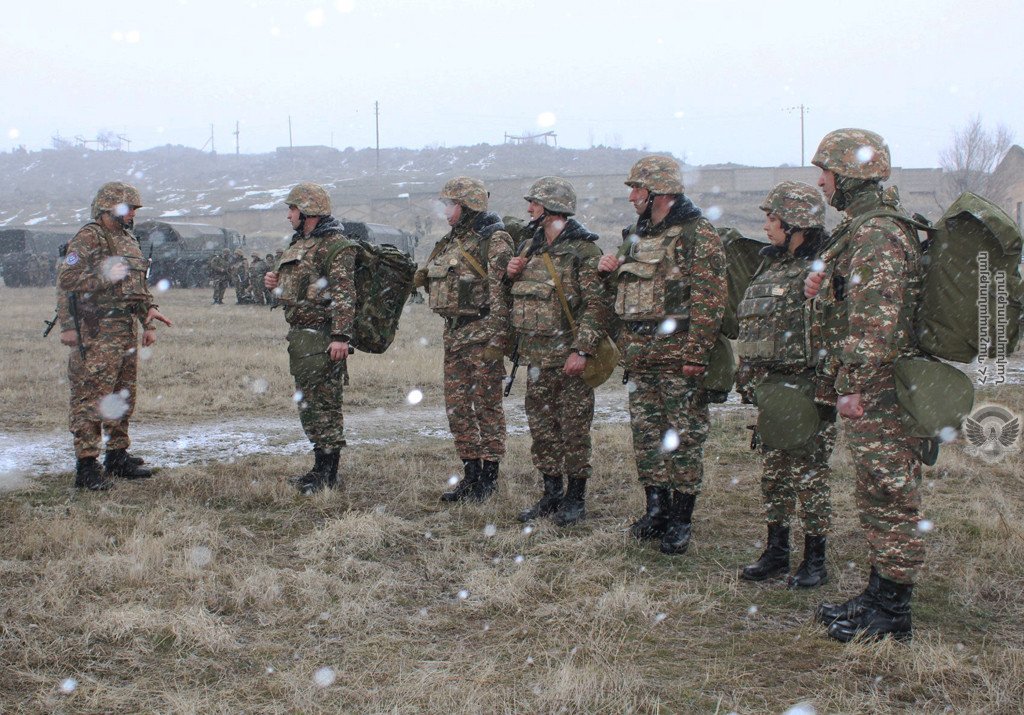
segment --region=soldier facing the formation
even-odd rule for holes
[[[633,444],[639,479],[646,492],[646,513],[630,527],[637,539],[659,539],[662,553],[685,554],[690,541],[692,514],[703,476],[703,445],[709,432],[709,409],[702,379],[721,326],[727,296],[725,255],[720,235],[686,195],[679,165],[669,157],[649,156],[637,161],[625,183],[631,189],[629,197],[639,218],[635,226],[624,231],[624,242],[619,256],[604,255],[598,266],[615,292],[614,310],[623,323],[619,344],[632,388],[629,398]]]
[[[821,346],[812,342],[807,320],[804,280],[820,247],[829,239],[824,229],[825,205],[817,189],[801,182],[784,181],[772,189],[760,207],[766,214],[765,231],[770,243],[760,253],[764,261],[754,274],[737,309],[739,332],[736,349],[741,359],[736,385],[746,401],[759,406],[759,433],[764,462],[761,483],[768,534],[766,549],[757,561],[741,570],[745,580],[760,581],[788,573],[790,562],[789,522],[798,509],[804,532],[804,559],[787,584],[794,589],[815,588],[827,583],[826,542],[831,517],[829,460],[836,440],[835,409],[831,404],[819,405],[814,402],[814,366]]]
[[[444,318],[444,385],[446,409],[457,452],[464,465],[464,476],[454,489],[443,494],[442,501],[485,500],[496,490],[499,465],[505,451],[505,422],[502,401],[503,356],[508,338],[510,297],[504,276],[513,248],[511,239],[498,215],[488,211],[488,194],[482,182],[472,178],[460,177],[448,180],[440,194],[451,231],[435,245],[424,267],[417,271],[415,286],[428,289],[430,309]]]
[[[921,482],[920,440],[906,434],[899,413],[893,371],[895,359],[915,352],[912,323],[922,273],[921,254],[917,238],[908,225],[890,217],[876,217],[854,224],[858,217],[879,209],[903,213],[896,188],[882,188],[891,171],[890,150],[880,135],[862,129],[841,129],[824,136],[811,162],[822,170],[818,184],[831,205],[845,214],[833,233],[831,243],[821,254],[825,270],[812,272],[805,281],[805,294],[814,299],[814,314],[822,331],[827,352],[818,369],[825,387],[833,384],[838,413],[845,419],[845,435],[856,469],[856,500],[869,546],[871,569],[866,591],[842,604],[822,604],[817,613],[831,637],[845,642],[857,637],[909,637],[912,629],[910,605],[912,590],[924,560],[924,542],[918,527],[921,516]]]
[[[70,425],[77,460],[75,487],[105,491],[113,485],[109,477],[132,479],[150,477],[152,471],[142,466],[142,459],[129,455],[129,424],[137,398],[138,325],[142,323],[142,347],[149,347],[156,341],[155,322],[173,325],[159,310],[147,285],[148,261],[143,257],[139,242],[132,231],[135,213],[143,204],[137,189],[126,183],[112,182],[101,186],[91,206],[92,221],[83,226],[68,244],[66,256],[58,272],[58,315],[61,343],[72,348],[67,366],[70,391]],[[108,435],[103,472],[98,461],[104,431]]]
[[[271,267],[267,265],[259,255],[254,252],[251,256],[252,259],[249,265],[249,274],[250,302],[257,305],[262,305],[266,304],[265,295],[265,287],[263,283],[264,274],[269,271]]]
[[[300,419],[307,438],[313,443],[314,465],[310,471],[291,480],[305,495],[336,485],[340,452],[345,445],[343,411],[343,368],[348,356],[355,312],[355,248],[345,237],[342,224],[331,215],[330,196],[324,187],[314,183],[299,183],[287,195],[288,219],[295,232],[275,271],[265,273],[263,285],[277,295],[289,325],[288,340],[289,367],[295,381]]]
[[[539,179],[525,197],[534,233],[532,241],[508,262],[507,275],[512,281],[512,322],[518,334],[520,359],[529,363],[525,405],[532,440],[531,457],[543,480],[543,493],[539,501],[518,516],[524,522],[553,513],[558,526],[572,525],[585,517],[585,491],[591,473],[591,426],[594,414],[594,390],[582,378],[587,363],[605,334],[611,311],[597,267],[601,252],[596,243],[598,237],[572,218],[576,211],[576,192],[569,182],[556,176]],[[567,490],[563,497],[563,478],[567,480]]]
[[[236,298],[236,304],[246,304],[251,302],[250,296],[249,271],[248,262],[245,258],[244,253],[241,249],[237,249],[234,254],[234,259],[231,265],[231,277],[235,288]]]
[[[225,248],[219,255],[215,255],[210,258],[208,266],[211,282],[213,286],[213,304],[223,304],[223,299],[227,288],[230,284],[231,262],[231,255],[229,249]]]

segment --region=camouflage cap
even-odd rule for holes
[[[822,196],[816,188],[802,182],[784,181],[775,186],[769,193],[761,205],[760,209],[779,218],[782,222],[796,229],[824,228],[825,204]]]
[[[331,214],[331,203],[329,194],[322,185],[306,182],[297,185],[291,189],[285,201],[288,206],[295,206],[303,215],[312,217],[327,216]]]
[[[882,137],[876,133],[867,130],[851,128],[832,131],[822,139],[812,160],[812,164],[841,176],[853,179],[885,181],[891,176],[891,162],[889,149]]]
[[[476,179],[468,177],[456,177],[446,182],[440,194],[440,199],[447,199],[462,205],[471,210],[478,211],[487,211],[489,195],[483,183]]]
[[[103,212],[113,211],[122,216],[126,214],[128,208],[138,208],[143,205],[140,194],[135,187],[123,182],[108,182],[100,188],[91,205],[91,217],[97,219]]]
[[[244,252],[240,249],[236,249],[236,250],[233,255],[244,258]]]
[[[684,187],[680,168],[677,162],[672,158],[658,155],[652,155],[641,159],[635,163],[625,184],[632,188],[643,188],[654,194],[684,194]]]
[[[537,180],[523,199],[535,202],[551,212],[566,215],[575,215],[577,199],[573,186],[567,181],[559,177],[548,176]]]

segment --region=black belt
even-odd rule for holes
[[[657,334],[666,320],[675,320],[676,324],[672,333],[683,333],[688,332],[689,324],[689,319],[675,319],[668,318],[664,319],[651,321],[629,321],[625,322],[625,329],[634,335],[652,336]]]

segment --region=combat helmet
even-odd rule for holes
[[[314,183],[304,182],[293,187],[284,201],[289,206],[295,206],[304,216],[311,217],[329,216],[331,212],[331,203],[329,194],[323,186]]]
[[[822,139],[812,160],[812,164],[842,177],[861,180],[884,181],[890,177],[891,171],[890,151],[884,140],[879,134],[867,130],[852,128],[846,128],[830,132]]]
[[[684,189],[681,171],[677,162],[668,156],[653,155],[642,158],[634,164],[627,179],[624,183],[631,188],[643,188],[656,195],[675,195],[684,193]]]
[[[808,184],[794,181],[783,181],[772,189],[760,206],[761,211],[777,216],[782,222],[795,229],[824,228],[825,204],[819,191]]]
[[[450,200],[474,211],[486,211],[488,206],[488,193],[483,183],[476,179],[468,177],[455,177],[446,182],[440,194],[440,198]]]
[[[111,211],[119,217],[123,216],[127,213],[127,209],[122,207],[138,208],[143,205],[140,194],[136,188],[124,182],[108,182],[100,188],[91,205],[91,215],[93,219],[98,219],[103,212]]]
[[[575,214],[577,199],[575,190],[569,182],[559,177],[548,176],[537,180],[531,187],[528,193],[524,196],[524,200],[536,202],[548,212],[569,216]]]

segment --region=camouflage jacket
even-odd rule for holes
[[[916,238],[908,228],[892,218],[874,218],[862,223],[852,236],[850,230],[858,216],[877,209],[901,210],[896,189],[887,189],[883,195],[879,187],[873,186],[855,196],[845,211],[846,215],[832,234],[832,241],[820,256],[826,267],[826,277],[813,304],[815,322],[819,322],[826,353],[818,368],[820,374],[835,381],[835,392],[840,395],[862,392],[890,376],[892,364],[900,355],[914,353],[912,323],[922,273],[921,252]]]
[[[499,217],[495,213],[466,211],[460,221],[437,244],[427,265],[429,302],[432,310],[445,317],[444,342],[450,350],[484,342],[504,350],[508,339],[510,304],[509,284],[505,279],[505,270],[513,252],[512,240]],[[473,263],[486,271],[486,277],[480,275]],[[486,259],[481,255],[484,244],[488,247]],[[473,262],[467,260],[466,253],[473,257]]]
[[[354,277],[355,269],[356,246],[349,246],[338,252],[328,267],[323,266],[332,245],[339,240],[347,240],[341,223],[332,216],[322,217],[309,235],[296,231],[277,265],[279,300],[285,311],[285,317],[291,327],[329,329],[333,339],[348,341],[352,333],[356,301]]]
[[[62,331],[74,330],[74,322],[68,308],[67,292],[75,292],[80,317],[91,316],[98,318],[131,314],[143,322],[150,308],[156,307],[147,283],[148,260],[143,257],[139,241],[133,233],[127,230],[113,232],[95,221],[84,225],[68,244],[66,256],[58,271],[58,317]],[[127,264],[128,274],[122,281],[112,282],[109,277],[112,263],[121,261]]]
[[[526,254],[528,262],[512,284],[512,323],[519,337],[519,348],[524,361],[539,367],[561,367],[573,349],[593,355],[606,332],[611,315],[610,300],[596,269],[602,253],[596,244],[598,237],[570,217],[561,233],[550,245],[546,242],[543,229],[538,229]],[[575,338],[544,257],[550,256],[555,272],[561,284],[576,327]]]
[[[215,255],[209,259],[208,268],[210,276],[215,280],[225,280],[229,278],[229,260],[219,255]]]
[[[682,364],[706,365],[720,330],[727,298],[726,259],[722,241],[716,230],[687,197],[681,196],[664,219],[657,226],[642,218],[635,227],[624,231],[624,243],[619,253],[626,261],[608,280],[615,290],[615,312],[623,322],[622,337],[628,348],[623,351],[628,368],[676,367]],[[669,316],[677,321],[674,330],[654,332]],[[647,269],[633,264],[649,261]],[[640,347],[631,351],[629,345],[635,342]]]

